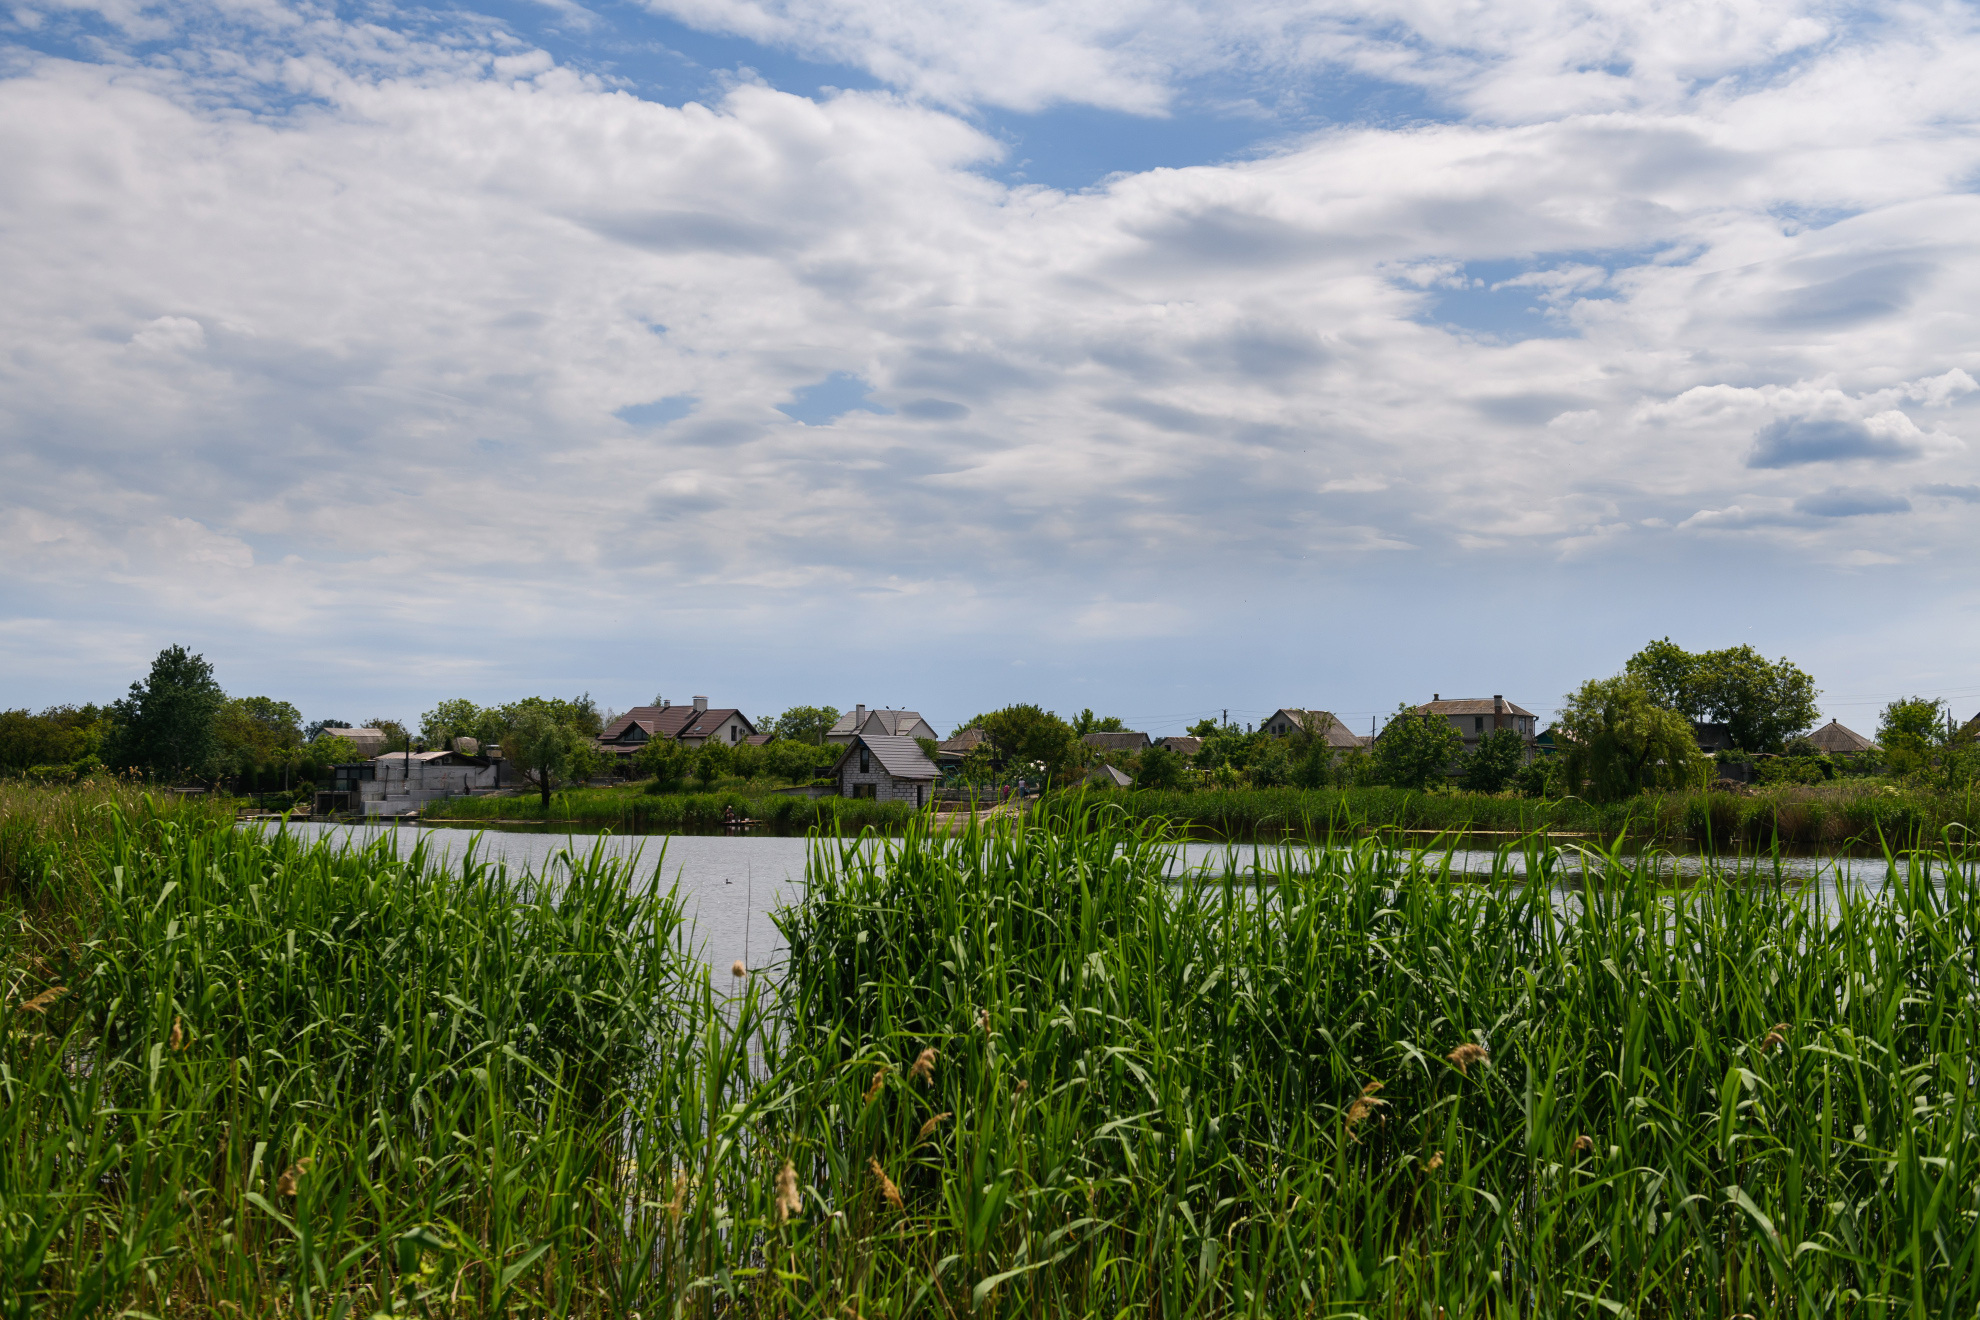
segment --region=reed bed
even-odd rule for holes
[[[890,839],[817,838],[804,901],[778,915],[790,950],[775,975],[712,974],[693,957],[676,896],[599,855],[567,854],[542,878],[220,828],[120,819],[96,843],[101,929],[58,962],[10,963],[0,1075],[0,1312],[33,1313],[761,1316],[1970,1315],[1980,1303],[1980,1173],[1972,1047],[1980,1020],[1975,857],[1957,850],[1891,856],[1881,886],[1814,893],[1751,861],[1674,890],[1652,855],[1568,854],[1529,839],[1488,876],[1453,877],[1437,852],[1381,845],[1286,851],[1196,883],[1172,880],[1173,843],[1154,826],[1104,819]]]
[[[712,833],[727,828],[725,812],[756,822],[767,832],[791,837],[819,829],[872,830],[898,834],[918,813],[909,804],[861,799],[829,798],[814,799],[793,795],[753,796],[739,792],[648,794],[633,788],[574,789],[553,794],[547,807],[536,793],[510,797],[450,798],[428,804],[421,815],[427,819],[460,821],[535,822],[612,828],[625,833]]]
[[[1301,790],[1292,788],[1183,792],[1144,790],[1062,800],[1053,809],[1062,817],[1070,811],[1116,811],[1135,821],[1165,821],[1199,835],[1221,839],[1327,841],[1381,826],[1420,831],[1478,831],[1626,837],[1654,843],[1684,840],[1726,847],[1881,845],[1908,847],[1937,840],[1948,830],[1980,831],[1980,805],[1971,794],[1940,794],[1882,783],[1859,782],[1817,786],[1783,786],[1744,793],[1704,791],[1647,795],[1603,805],[1572,797],[1544,799],[1452,792],[1425,793],[1389,788]]]

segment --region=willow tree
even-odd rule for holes
[[[1709,763],[1699,750],[1689,721],[1681,713],[1657,705],[1648,686],[1632,675],[1588,681],[1566,698],[1555,727],[1566,735],[1566,780],[1571,790],[1593,800],[1608,801],[1629,797],[1643,791],[1699,786],[1704,782]]]

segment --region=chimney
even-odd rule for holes
[[[1433,693],[1433,702],[1440,701],[1441,699],[1440,694]]]
[[[854,729],[854,732],[859,732],[864,724],[866,716],[866,708],[862,702],[856,705]]]
[[[661,709],[669,709],[671,704],[668,699],[662,697],[658,699],[658,703]]]
[[[1505,702],[1502,694],[1495,694],[1493,698],[1493,720],[1492,727],[1495,731],[1504,727],[1503,723],[1505,708]]]
[[[708,697],[698,695],[693,697],[693,703],[694,709],[698,712],[705,712],[708,708]]]

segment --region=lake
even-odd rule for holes
[[[541,871],[553,857],[569,848],[585,854],[601,843],[610,857],[634,857],[643,869],[657,870],[665,883],[678,885],[704,959],[721,970],[739,959],[754,970],[775,963],[782,954],[782,941],[769,915],[776,906],[793,902],[801,892],[808,846],[807,839],[761,836],[562,834],[404,825],[351,825],[302,821],[287,827],[302,838],[328,837],[364,847],[385,837],[401,855],[421,839],[444,854],[461,856],[471,847],[481,859],[502,861],[512,870]],[[1886,872],[1881,859],[1784,856],[1779,860],[1784,877],[1815,883],[1826,898],[1842,878],[1875,889]],[[1261,845],[1191,842],[1178,845],[1178,869],[1219,875],[1232,858],[1243,869],[1260,853]],[[1451,870],[1468,874],[1489,873],[1497,855],[1488,849],[1451,850]],[[1663,859],[1676,877],[1697,876],[1703,861],[1696,854]],[[1278,845],[1262,845],[1268,857],[1278,854]],[[1513,870],[1524,869],[1516,857]]]

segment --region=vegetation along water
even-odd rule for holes
[[[1980,1014],[1980,859],[1956,845],[1891,857],[1881,884],[1815,900],[1760,862],[1727,863],[1674,890],[1646,856],[1575,858],[1532,840],[1496,874],[1456,882],[1435,856],[1367,839],[1187,885],[1168,881],[1160,827],[1094,816],[945,837],[816,840],[805,899],[780,915],[790,954],[774,976],[709,978],[673,895],[600,853],[569,853],[541,876],[237,829],[196,807],[70,789],[68,798],[4,798],[5,1032],[0,1048],[0,1310],[7,1315],[1275,1316],[1290,1315],[1971,1315],[1980,1303],[1980,1154],[1972,1067]]]

